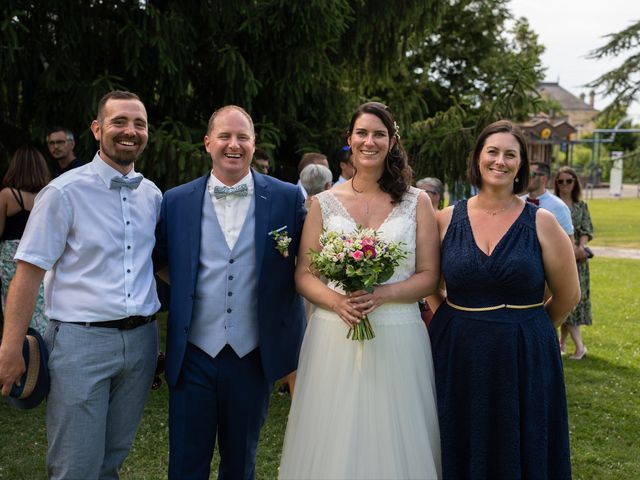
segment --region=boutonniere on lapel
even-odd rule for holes
[[[288,251],[288,247],[292,239],[288,236],[287,229],[286,231],[287,226],[286,225],[272,231],[268,234],[275,240],[275,247],[284,258],[287,258],[289,255]]]

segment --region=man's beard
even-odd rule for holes
[[[116,146],[118,139],[113,139],[110,145],[106,146],[103,142],[102,150],[112,161],[121,166],[129,166],[136,161],[145,149],[146,145],[142,146],[138,143],[135,144],[139,147],[137,150],[129,151],[118,151]]]
[[[128,166],[134,163],[137,159],[139,155],[135,155],[133,158],[125,158],[122,156],[119,155],[115,156],[110,156],[110,157],[113,161],[119,165],[124,166]]]

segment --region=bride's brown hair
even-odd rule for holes
[[[408,157],[400,141],[399,128],[387,106],[379,102],[368,102],[361,105],[352,116],[347,134],[347,139],[351,136],[355,123],[359,117],[366,113],[372,114],[376,116],[380,119],[387,129],[389,137],[393,144],[390,150],[385,157],[385,167],[382,176],[378,179],[378,183],[382,191],[390,195],[394,204],[400,203],[403,195],[408,189],[411,183],[413,173],[411,168],[408,163]],[[354,178],[357,174],[357,167],[354,176]]]

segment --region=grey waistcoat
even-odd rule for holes
[[[257,299],[254,234],[255,230],[255,198],[251,198],[251,204],[238,239],[233,249],[229,249],[215,212],[210,196],[206,192],[203,197],[200,254],[192,321],[188,340],[214,358],[226,344],[230,345],[239,357],[243,357],[258,346]]]

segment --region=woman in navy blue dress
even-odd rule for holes
[[[442,247],[442,273],[447,296],[430,297],[431,307],[437,310],[430,326],[441,436],[443,478],[504,479],[562,479],[571,477],[568,425],[563,372],[556,330],[579,299],[579,286],[571,242],[550,212],[524,202],[516,194],[526,191],[529,175],[526,142],[519,128],[507,121],[499,121],[488,126],[479,136],[469,166],[470,182],[479,189],[478,195],[441,211],[438,218]],[[545,281],[552,295],[544,302]]]

